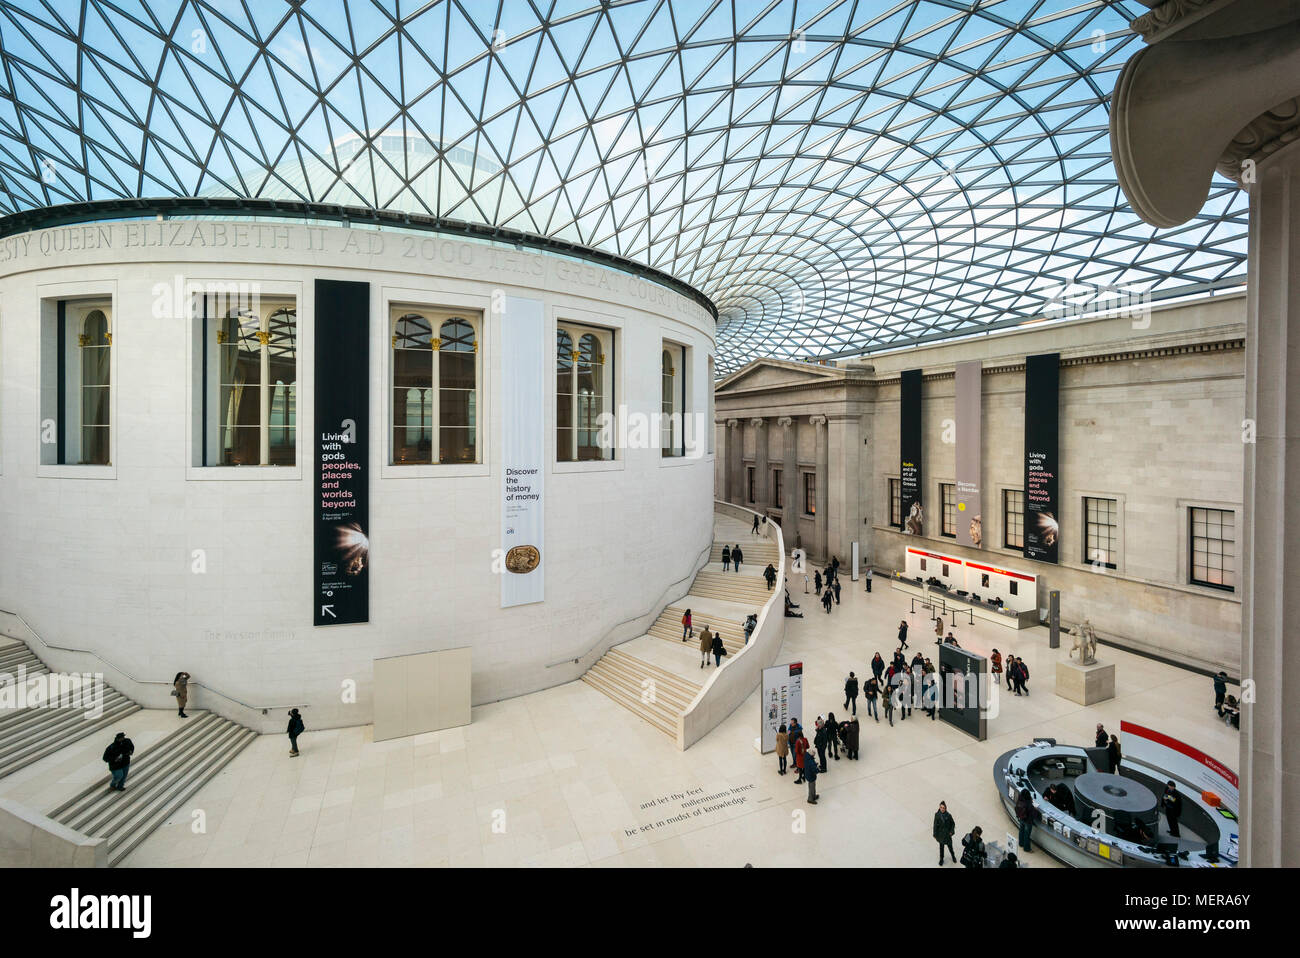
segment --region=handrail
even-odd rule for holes
[[[566,664],[575,664],[590,655],[604,644],[613,632],[625,625],[643,618],[652,613],[646,612],[631,617],[622,621],[609,628],[591,647],[580,655],[575,657],[571,656],[546,665],[546,669]],[[688,575],[693,578],[708,562],[707,555],[711,551],[713,543],[710,537],[710,542],[702,549],[694,567],[694,571]],[[668,601],[665,597],[684,579],[678,579],[665,588],[655,602],[651,604],[651,609],[660,608],[661,604],[666,607]]]
[[[170,688],[174,683],[164,680],[141,679],[111,662],[98,651],[58,645],[50,642],[41,636],[20,613],[0,608],[0,615],[9,615],[21,622],[24,628],[46,648],[66,652],[89,655],[96,659],[109,669],[140,685],[158,685]],[[187,684],[201,688],[219,697],[249,710],[267,712],[283,708],[309,708],[309,705],[296,703],[284,705],[253,706],[200,681],[192,681]]]

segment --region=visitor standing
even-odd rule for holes
[[[894,689],[889,685],[883,685],[880,692],[885,713],[886,718],[890,726],[893,727],[893,715],[895,704]]]
[[[822,598],[822,602],[826,614],[830,614],[833,601],[831,588],[827,588],[823,593]]]
[[[764,577],[767,582],[769,592],[773,590],[777,575],[775,567],[770,562],[764,571]]]
[[[1032,852],[1032,831],[1036,810],[1033,805],[1031,793],[1027,788],[1021,788],[1015,802],[1015,815],[1018,822],[1018,844],[1026,852]]]
[[[1223,712],[1223,706],[1226,695],[1226,683],[1227,677],[1226,672],[1221,671],[1213,678],[1213,686],[1215,698],[1214,706],[1217,714],[1222,716]]]
[[[855,761],[859,759],[860,732],[860,727],[859,722],[855,714],[847,724],[846,734],[846,740],[847,757]]]
[[[753,522],[751,532],[752,535],[757,535],[759,531],[759,517],[756,513],[753,518]]]
[[[683,633],[682,642],[686,642],[688,637],[694,637],[694,631],[692,625],[692,612],[688,607],[682,617]]]
[[[743,554],[739,544],[735,544],[732,549],[731,554],[731,558],[734,572],[739,573],[743,558]]]
[[[871,566],[868,565],[865,570],[864,578],[865,580],[865,590],[868,594],[872,592],[872,585],[873,575]]]
[[[856,715],[856,702],[859,692],[859,683],[853,671],[851,671],[845,681],[845,698],[844,709],[851,709],[853,715]]]
[[[1109,741],[1109,736],[1101,723],[1096,724],[1095,746],[1098,748],[1107,748]]]
[[[807,800],[809,804],[817,804],[818,798],[816,790],[816,781],[819,771],[816,761],[808,757],[805,757],[805,779],[807,783],[808,792],[808,796]]]
[[[791,726],[798,731],[791,731],[790,736],[794,742],[793,748],[796,771],[796,776],[795,784],[802,784],[804,780],[805,765],[808,761],[807,754],[808,743],[806,738],[802,733],[802,729],[797,729],[797,726]]]
[[[901,619],[898,632],[898,640],[901,648],[907,648],[907,639],[908,625],[906,621]]]
[[[934,838],[939,844],[940,852],[939,865],[944,866],[944,851],[946,847],[950,857],[955,864],[958,860],[952,842],[955,831],[955,822],[946,807],[946,803],[941,801],[934,816],[932,833]]]
[[[111,777],[109,790],[125,791],[124,783],[128,774],[131,757],[134,751],[134,745],[124,732],[117,732],[114,741],[108,746],[103,754],[102,758],[108,765]]]
[[[871,666],[873,674],[878,684],[880,683],[885,668],[883,658],[880,652],[876,652],[872,661]]]
[[[704,668],[707,664],[708,657],[712,650],[712,643],[713,637],[706,624],[700,635],[699,646],[702,658],[700,667]]]
[[[711,650],[715,659],[715,667],[720,667],[722,657],[727,654],[720,632],[713,635],[711,646]]]
[[[787,770],[788,736],[787,727],[783,722],[779,727],[776,738],[776,751],[778,759],[778,774],[785,775]]]
[[[291,746],[290,757],[299,757],[299,752],[297,742],[299,736],[304,731],[305,725],[297,708],[292,708],[289,713],[289,719],[287,727],[287,734],[290,740]]]
[[[1120,766],[1122,758],[1122,754],[1119,740],[1115,734],[1111,734],[1108,746],[1108,755],[1110,766],[1109,771],[1113,774],[1119,774]]]
[[[1182,798],[1178,791],[1174,780],[1168,780],[1162,799],[1162,804],[1166,817],[1169,834],[1176,838],[1180,837],[1179,821],[1182,811]]]
[[[987,857],[985,846],[982,840],[982,828],[976,825],[962,840],[964,850],[960,861],[962,865],[968,868],[984,868]]]
[[[178,716],[182,718],[187,718],[185,710],[188,694],[188,682],[190,678],[190,674],[186,672],[182,671],[176,674],[173,683],[173,688],[171,694],[177,699],[178,711]]]
[[[815,731],[813,745],[817,754],[817,762],[820,771],[826,771],[827,727],[824,719],[819,715],[815,721]]]
[[[994,684],[1000,684],[1000,680],[1003,669],[1002,664],[1002,656],[998,650],[994,647],[990,657],[992,680]]]
[[[879,723],[879,717],[877,705],[877,697],[879,693],[880,686],[877,679],[874,677],[868,680],[864,688],[864,694],[866,699],[868,714],[874,718],[877,723]]]
[[[724,544],[722,552],[722,559],[723,571],[729,571],[729,569],[731,558],[731,551],[730,546]]]
[[[829,753],[835,760],[839,760],[839,739],[840,725],[832,712],[828,712],[827,719],[827,744]]]
[[[833,586],[834,600],[836,605],[840,604],[840,600],[841,588],[840,581],[837,576],[834,581]]]
[[[820,570],[816,570],[815,573],[814,583],[816,595],[820,597],[822,593],[823,584],[822,577]]]

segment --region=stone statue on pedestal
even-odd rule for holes
[[[1089,621],[1085,618],[1074,633],[1074,642],[1069,654],[1072,659],[1076,650],[1080,652],[1080,665],[1090,665],[1096,663],[1096,649],[1097,641],[1095,632]]]

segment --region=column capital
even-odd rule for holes
[[[754,417],[749,420],[749,424],[755,429],[765,427],[766,421],[763,417]]]
[[[1119,183],[1134,210],[1145,222],[1162,227],[1178,226],[1194,217],[1206,202],[1215,169],[1247,187],[1256,181],[1256,165],[1300,137],[1300,21],[1287,22],[1287,8],[1249,10],[1249,3],[1166,0],[1132,23],[1149,43],[1126,61],[1116,84],[1110,115],[1111,149]]]
[[[735,429],[740,425],[740,421],[734,418],[726,420],[726,425],[728,429]]]
[[[826,415],[814,415],[809,417],[809,422],[815,426],[824,428],[827,424],[828,420]]]
[[[777,419],[777,425],[787,429],[791,428],[794,422],[791,416],[782,416]]]

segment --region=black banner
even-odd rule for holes
[[[977,654],[950,644],[939,645],[938,668],[940,687],[938,691],[939,718],[981,741],[987,739],[988,660]]]
[[[1059,396],[1059,353],[1052,353],[1026,357],[1025,395],[1024,558],[1053,563],[1058,561],[1060,522],[1058,490]]]
[[[314,407],[315,509],[313,618],[315,626],[368,622],[369,533],[368,510],[369,283],[317,280],[315,286],[315,400]]]
[[[922,372],[918,369],[901,372],[900,393],[900,516],[905,534],[922,535],[924,527],[922,457],[922,427],[921,418]]]

